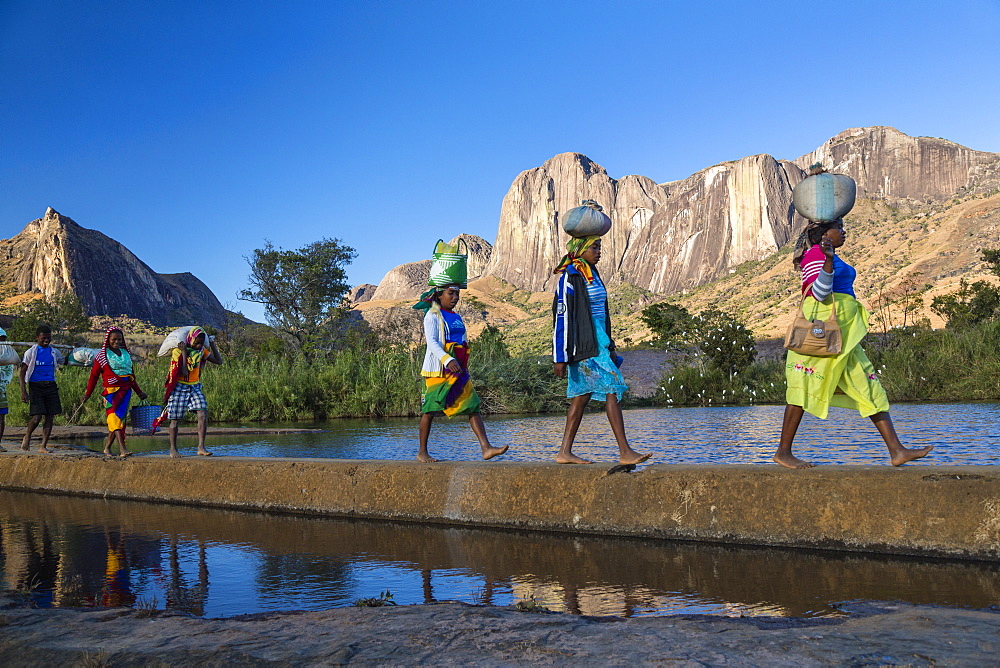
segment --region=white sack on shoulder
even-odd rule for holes
[[[164,356],[169,355],[171,350],[178,347],[179,344],[185,341],[188,334],[195,325],[178,328],[172,331],[164,340],[158,352],[158,356]]]

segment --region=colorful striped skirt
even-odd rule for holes
[[[131,386],[123,387],[108,387],[103,389],[102,394],[106,404],[106,416],[109,432],[112,432],[124,429],[132,392]]]
[[[468,373],[469,350],[467,346],[447,341],[445,351],[456,359],[462,367],[462,371],[456,375],[445,368],[443,377],[424,377],[425,385],[422,406],[422,413],[441,414],[450,417],[456,415],[467,415],[479,412],[480,400],[474,388]]]

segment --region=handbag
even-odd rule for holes
[[[805,318],[802,309],[805,303],[806,294],[792,312],[795,316],[786,333],[784,348],[803,355],[818,357],[831,357],[840,354],[842,350],[842,338],[836,315],[836,302],[833,300],[830,316],[825,320]]]

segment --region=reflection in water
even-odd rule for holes
[[[630,440],[637,450],[653,452],[655,463],[769,464],[776,447],[782,419],[783,406],[749,406],[741,407],[633,409],[624,412]],[[336,420],[315,425],[327,433],[274,436],[208,437],[216,455],[344,458],[349,459],[413,459],[416,451],[417,423],[416,419],[387,419],[379,420]],[[905,444],[912,447],[936,446],[932,456],[913,465],[995,464],[1000,458],[993,445],[1000,439],[1000,404],[896,404],[891,415]],[[795,455],[814,462],[830,464],[889,464],[886,448],[869,420],[847,410],[834,408],[827,422],[806,415],[796,438]],[[531,416],[491,416],[487,418],[491,442],[513,445],[504,461],[552,461],[564,426],[564,415],[535,415]],[[583,456],[606,462],[617,457],[617,448],[604,414],[586,415],[574,447]],[[466,422],[442,420],[435,424],[436,457],[449,459],[477,459],[479,450]],[[130,439],[130,447],[140,452],[167,451],[166,437]],[[101,444],[90,446],[99,451]]]
[[[689,613],[805,616],[837,615],[836,602],[854,599],[892,600],[983,608],[998,601],[997,565],[714,546],[655,541],[455,528],[274,515],[0,491],[0,570],[4,588],[27,596],[39,607],[149,605],[185,611],[198,616],[226,616],[256,612],[345,606],[388,589],[400,605],[449,600],[500,605],[531,597],[550,608],[579,614],[632,616]]]

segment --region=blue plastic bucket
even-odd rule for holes
[[[152,433],[152,427],[155,420],[162,412],[162,406],[152,405],[142,405],[133,407],[130,411],[133,435],[144,435]]]

